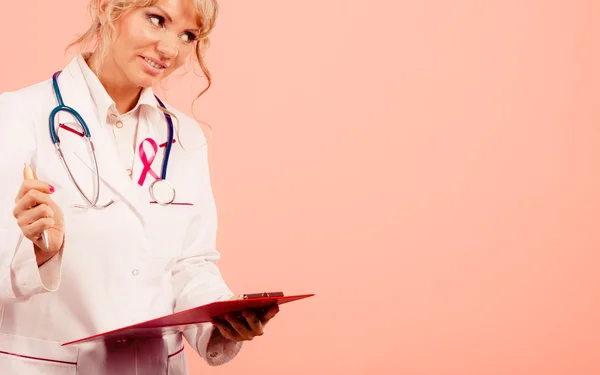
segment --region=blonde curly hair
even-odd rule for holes
[[[102,20],[98,8],[99,0],[91,0],[88,8],[92,19],[92,23],[87,31],[67,46],[67,50],[76,47],[81,51],[88,48],[96,52],[100,60],[104,59],[108,52],[108,48],[112,40],[115,28],[114,23],[127,11],[136,8],[148,7],[156,4],[159,0],[107,0]],[[209,36],[215,26],[218,14],[218,5],[217,0],[193,0],[195,5],[200,31],[195,46],[195,56],[202,71],[207,81],[207,86],[197,95],[192,104],[202,96],[211,86],[212,82],[212,78],[204,60],[204,55],[210,44]],[[168,113],[176,119],[176,116],[165,108],[161,108],[164,112]]]

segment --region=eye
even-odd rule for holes
[[[149,13],[148,18],[152,24],[158,27],[162,27],[164,24],[164,18],[161,16],[154,14],[150,14]]]
[[[182,39],[184,42],[188,42],[188,43],[193,41],[197,39],[197,36],[194,34],[190,32],[187,32],[182,35]]]

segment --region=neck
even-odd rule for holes
[[[97,55],[94,51],[86,60],[91,70],[97,74],[99,80],[104,87],[108,94],[115,103],[117,110],[120,114],[126,113],[133,109],[138,102],[141,92],[141,88],[127,83],[127,79],[124,79],[123,75],[119,73],[117,68],[112,66],[108,60],[103,64],[101,66]]]

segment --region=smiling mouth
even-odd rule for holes
[[[151,66],[156,69],[165,69],[166,67],[151,60],[145,57],[144,56],[144,60]]]

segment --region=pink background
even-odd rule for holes
[[[195,109],[197,114],[216,128],[210,150],[214,190],[220,213],[219,247],[223,254],[222,271],[235,292],[282,290],[287,293],[316,293],[317,297],[282,307],[282,313],[268,327],[266,335],[246,345],[239,358],[224,367],[210,369],[197,357],[190,358],[191,374],[475,374],[600,374],[600,275],[598,271],[600,240],[600,136],[598,104],[600,82],[598,45],[600,4],[596,1],[504,0],[431,0],[409,1],[308,0],[304,1],[224,1],[208,62],[215,78],[214,87]],[[3,56],[0,91],[15,89],[46,79],[68,61],[63,47],[88,25],[85,0],[40,1],[0,1]],[[203,84],[190,75],[167,82],[167,99],[190,114],[190,101]]]

